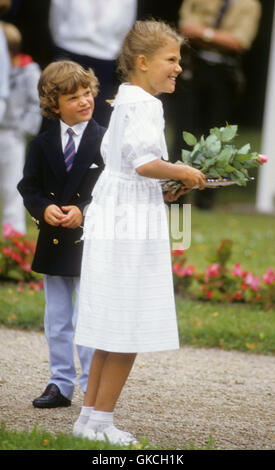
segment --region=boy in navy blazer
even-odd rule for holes
[[[83,244],[82,238],[83,213],[86,205],[90,203],[92,189],[104,165],[100,152],[101,141],[105,130],[92,119],[94,101],[98,88],[98,81],[91,69],[85,70],[77,63],[67,60],[50,63],[41,75],[38,87],[41,108],[44,116],[54,120],[47,130],[36,137],[30,142],[22,180],[18,183],[18,189],[24,199],[24,204],[39,228],[39,234],[32,267],[34,271],[44,274],[45,306],[44,328],[49,347],[49,356],[51,376],[44,393],[33,401],[33,406],[41,408],[50,408],[71,405],[76,379],[76,370],[74,362],[74,332],[76,321],[78,292]],[[82,371],[79,381],[82,389],[85,394],[93,350],[88,348],[77,347]]]

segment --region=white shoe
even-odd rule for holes
[[[80,422],[78,420],[74,423],[73,428],[73,435],[77,437],[83,437],[83,435],[85,428],[85,424]]]
[[[93,429],[86,427],[82,430],[82,432],[81,437],[86,438],[93,441],[98,440],[97,437],[96,433]]]
[[[101,441],[106,441],[106,439],[112,444],[117,444],[127,446],[131,444],[135,444],[139,442],[128,432],[120,430],[113,425],[111,425],[107,427],[102,431],[96,433],[96,440]]]

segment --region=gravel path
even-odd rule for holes
[[[232,450],[266,450],[275,449],[275,357],[215,349],[197,349],[190,347],[184,347],[177,351],[139,355],[118,403],[115,416],[116,423],[122,428],[134,433],[138,436],[147,436],[149,443],[167,449],[171,446],[181,449],[192,446],[196,448],[205,448],[211,436],[215,443],[213,448]],[[44,334],[40,333],[14,330],[2,328],[0,332],[0,398],[1,422],[5,422],[7,428],[13,430],[32,430],[35,425],[51,432],[71,432],[73,423],[78,416],[83,397],[79,387],[77,386],[71,407],[52,410],[35,409],[32,405],[32,400],[44,390],[49,375],[48,364],[48,350]]]

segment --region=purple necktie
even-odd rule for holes
[[[69,138],[64,151],[64,158],[66,167],[66,171],[69,172],[71,170],[76,151],[75,150],[75,146],[73,138],[74,131],[70,128],[68,128],[67,131],[68,135],[69,133]]]

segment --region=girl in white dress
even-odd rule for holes
[[[73,430],[74,434],[98,440],[107,438],[113,444],[129,444],[135,440],[130,434],[115,427],[113,423],[114,408],[132,367],[137,353],[178,349],[179,345],[171,266],[169,235],[164,199],[159,179],[181,179],[189,190],[197,184],[202,190],[206,182],[201,172],[188,166],[178,166],[162,159],[167,159],[162,102],[155,97],[161,93],[172,93],[175,89],[176,78],[182,69],[179,64],[181,38],[165,23],[150,21],[137,21],[125,38],[119,60],[120,69],[127,81],[120,86],[113,104],[114,108],[109,126],[103,139],[101,150],[106,166],[93,191],[93,200],[86,213],[84,231],[84,246],[79,299],[79,310],[75,343],[95,348],[84,403]],[[165,200],[173,201],[174,197],[166,193]],[[177,196],[183,194],[183,189]]]

